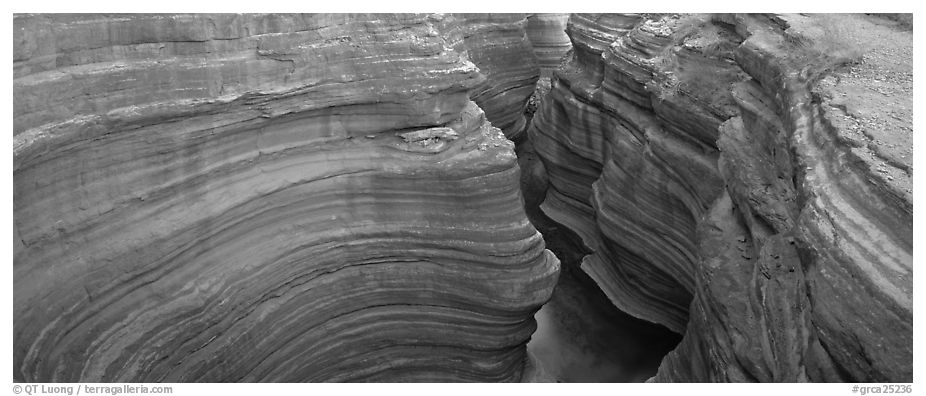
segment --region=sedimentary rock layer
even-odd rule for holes
[[[536,327],[532,315],[552,292],[559,265],[522,212],[514,147],[467,96],[484,78],[459,50],[463,30],[452,15],[325,15],[19,15],[14,20],[14,379],[21,381],[518,381],[524,361],[524,344]]]
[[[691,379],[705,381],[837,381],[912,382],[912,197],[891,185],[893,177],[882,174],[860,157],[869,155],[843,136],[847,133],[828,101],[811,93],[816,66],[835,52],[828,44],[839,38],[827,35],[830,16],[718,16],[721,22],[734,25],[746,40],[735,51],[736,60],[753,79],[734,86],[731,93],[742,113],[720,127],[720,167],[728,187],[725,196],[716,202],[710,216],[704,220],[701,242],[704,267],[699,275],[702,286],[692,307],[692,321],[680,348],[665,360],[656,380]],[[844,16],[840,23],[854,23],[867,32],[880,28],[858,16]],[[890,45],[910,46],[909,37],[901,37]],[[909,59],[894,59],[891,64],[909,64]],[[909,180],[910,175],[894,168],[895,173]],[[855,78],[837,69],[848,82]],[[875,63],[865,57],[861,65]]]
[[[831,67],[834,50],[817,16],[661,16],[573,14],[567,23],[574,50],[564,67],[554,73],[552,89],[535,116],[528,134],[542,161],[551,186],[541,207],[552,219],[576,232],[592,252],[581,264],[618,308],[685,334],[682,344],[664,360],[656,381],[912,381],[912,198],[904,186],[910,171],[899,150],[878,140],[877,124],[864,132],[873,142],[859,144],[841,125],[842,112],[855,110],[838,101],[839,82],[829,100],[812,95],[810,86]]]
[[[532,93],[540,71],[525,29],[527,24],[526,14],[500,14],[481,13],[457,15],[465,21],[462,25],[465,50],[472,61],[487,79],[472,89],[470,96],[485,112],[488,119],[495,127],[500,128],[508,138],[517,138],[524,132],[527,126],[524,110]]]
[[[528,16],[527,34],[532,46],[538,64],[541,69],[541,77],[550,77],[553,71],[558,68],[563,57],[571,48],[569,37],[565,32],[569,14],[539,13]]]
[[[574,15],[570,18],[568,32],[573,39],[574,52],[562,69],[556,72],[551,93],[535,116],[530,136],[549,173],[551,187],[542,208],[553,219],[575,230],[594,252],[585,259],[583,266],[619,308],[639,317],[658,323],[682,333],[687,322],[687,311],[695,285],[693,277],[697,254],[695,223],[723,187],[716,165],[717,149],[710,142],[710,128],[718,126],[727,115],[724,109],[705,106],[701,92],[673,91],[658,95],[648,91],[656,66],[653,59],[668,48],[668,21],[650,21],[636,15]],[[683,53],[671,55],[688,68],[709,67],[716,61]],[[718,72],[728,79],[736,78],[735,72],[722,67]]]

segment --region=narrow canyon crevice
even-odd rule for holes
[[[580,267],[583,258],[590,253],[579,236],[566,227],[550,219],[540,208],[549,187],[549,181],[542,162],[529,139],[525,136],[515,140],[521,176],[521,185],[526,215],[543,236],[547,247],[560,259],[561,267],[560,276],[551,298],[537,314],[538,329],[532,336],[528,351],[541,367],[545,377],[539,380],[561,382],[642,382],[655,375],[661,359],[679,343],[682,336],[660,325],[631,316],[616,308],[599,287]],[[549,92],[551,70],[542,69],[540,73],[548,75],[539,80],[527,112],[531,119]],[[559,59],[551,68],[559,66]],[[565,18],[560,28],[565,28]]]
[[[522,157],[522,192],[545,195],[539,208],[554,224],[546,227],[529,208],[540,199],[528,197],[528,213],[555,252],[557,226],[577,234],[582,267],[618,309],[685,335],[683,340],[662,362],[652,381],[769,382],[839,381],[910,381],[912,377],[912,201],[911,44],[908,26],[876,15],[772,15],[572,14],[565,29],[574,47],[553,75],[549,92],[538,106],[519,154],[535,152],[540,161]],[[573,260],[558,252],[566,272]]]
[[[912,382],[912,23],[902,15],[580,14],[44,15],[14,15],[14,335],[13,378],[19,382],[352,381],[442,381]]]

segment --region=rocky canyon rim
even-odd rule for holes
[[[14,379],[20,381],[515,381],[527,379],[693,381],[911,381],[912,365],[912,23],[903,15],[711,14],[67,15],[14,15]],[[633,337],[643,322],[665,336],[635,339],[657,347],[656,357],[610,346],[608,336]],[[605,308],[625,313],[626,318],[608,325]],[[543,375],[524,378],[525,367],[539,368]],[[630,361],[638,366],[616,375]]]

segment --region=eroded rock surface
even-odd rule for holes
[[[559,67],[563,57],[571,48],[571,43],[569,37],[565,32],[569,14],[559,13],[538,13],[528,16],[527,33],[539,66],[541,70],[541,77],[550,77],[555,69]]]
[[[518,185],[519,172],[512,143],[486,121],[483,111],[469,99],[469,92],[486,80],[464,54],[464,24],[453,15],[198,15],[16,15],[14,21],[14,379],[28,381],[518,381],[525,361],[525,344],[536,327],[532,314],[550,297],[559,266],[523,213]]]
[[[717,126],[723,119],[680,95],[658,98],[647,91],[646,84],[653,80],[650,58],[660,53],[668,42],[668,37],[651,28],[640,15],[591,15],[573,14],[567,30],[573,40],[574,52],[562,69],[555,73],[552,90],[535,116],[529,133],[549,175],[551,185],[541,209],[551,218],[576,232],[593,252],[581,264],[619,308],[638,317],[662,324],[681,334],[687,322],[687,311],[695,285],[693,277],[697,251],[694,231],[698,215],[704,211],[723,186],[715,166],[717,150],[707,143],[710,125]]]
[[[879,65],[864,59],[858,65],[839,68],[839,23],[855,23],[859,30],[894,29],[885,52],[907,54],[910,33],[860,15],[827,22],[830,16],[766,15],[618,15],[572,14],[566,28],[575,50],[554,74],[552,89],[534,116],[529,135],[550,183],[541,209],[555,221],[578,234],[590,252],[581,265],[619,309],[685,334],[681,344],[663,362],[655,381],[912,381],[912,190],[905,190],[912,170],[906,160],[910,117],[905,102],[892,106],[894,122],[875,122],[888,114],[860,114],[850,96],[862,77],[876,75],[877,68],[894,68],[892,83],[878,87],[886,92],[905,93],[908,60]],[[868,132],[852,135],[845,125],[866,126]]]
[[[462,14],[458,16],[466,22],[462,24],[465,47],[469,57],[479,68],[487,80],[472,89],[470,96],[486,113],[487,117],[494,126],[502,130],[508,138],[517,139],[526,129],[527,125],[524,110],[532,93],[540,71],[526,32],[527,14],[479,13],[475,14]]]

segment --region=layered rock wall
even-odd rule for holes
[[[809,22],[802,16],[744,16],[717,16],[718,21],[736,26],[746,40],[735,51],[735,59],[753,79],[733,86],[731,93],[742,113],[720,127],[720,168],[729,187],[702,225],[701,241],[703,262],[700,284],[704,285],[692,306],[693,317],[681,346],[664,361],[656,380],[688,378],[704,381],[835,381],[912,382],[912,196],[891,185],[892,177],[886,177],[861,159],[862,150],[839,136],[846,134],[830,104],[813,95],[804,58],[796,57],[792,43],[796,27]],[[719,332],[719,323],[728,329]]]
[[[19,381],[518,381],[525,360],[524,345],[536,326],[532,315],[550,296],[559,266],[523,213],[513,146],[468,97],[486,79],[465,55],[463,22],[451,15],[198,15],[18,15],[14,20],[14,378]]]
[[[554,73],[552,89],[535,116],[528,134],[549,176],[549,189],[541,208],[553,220],[577,233],[591,252],[581,264],[618,308],[686,335],[677,349],[665,358],[655,381],[912,381],[912,198],[894,184],[910,174],[879,171],[862,159],[860,144],[848,144],[833,109],[811,96],[811,86],[820,73],[805,66],[823,63],[811,40],[795,32],[794,26],[813,23],[813,16],[725,16],[603,15],[573,14],[566,28],[574,48],[564,67]]]
[[[570,14],[538,13],[528,16],[527,34],[532,46],[538,64],[541,69],[541,77],[550,77],[555,69],[559,67],[563,57],[571,48],[571,43],[569,37],[564,31]]]
[[[552,91],[534,118],[530,136],[550,175],[550,188],[542,208],[552,219],[574,230],[594,252],[586,257],[582,265],[617,306],[628,313],[663,325],[681,333],[687,322],[687,311],[695,285],[693,275],[697,259],[696,222],[723,187],[716,165],[717,149],[710,142],[710,125],[717,126],[728,116],[723,109],[711,109],[687,95],[671,94],[658,97],[647,90],[655,67],[651,59],[660,54],[669,42],[663,26],[637,15],[574,15],[570,19],[567,31],[573,39],[574,52],[564,67],[555,74]],[[702,62],[685,58],[684,62]]]
[[[463,20],[462,29],[465,49],[469,57],[479,68],[486,80],[472,89],[470,96],[485,112],[492,124],[503,131],[508,138],[516,139],[526,130],[527,122],[524,111],[539,76],[540,70],[527,34],[527,14],[513,14],[480,13],[457,15]]]

